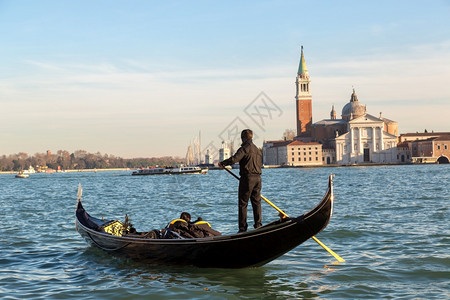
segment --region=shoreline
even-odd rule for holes
[[[369,163],[365,164],[346,164],[344,165],[336,164],[320,165],[302,166],[276,165],[263,165],[262,168],[265,169],[290,168],[321,168],[326,167],[324,168],[335,167],[355,167],[388,166],[413,165],[426,165],[437,164],[435,163],[394,163],[396,164],[390,163],[391,164],[385,163]],[[36,172],[35,175],[40,173],[45,174],[64,173],[87,172],[97,172],[120,171],[130,171],[135,169],[127,168],[110,168],[106,169],[71,169],[58,172],[57,171],[53,172]],[[0,171],[0,174],[15,174],[20,173],[17,171]],[[221,167],[210,167],[209,170],[221,170]]]
[[[37,172],[32,174],[45,174],[64,173],[85,172],[96,172],[115,171],[129,171],[132,169],[128,168],[111,168],[107,169],[71,169],[62,171],[48,172]],[[0,171],[0,174],[14,174],[19,173],[18,171]]]
[[[263,168],[271,169],[272,168],[308,168],[327,167],[360,167],[381,166],[389,166],[410,165],[430,165],[430,163],[415,164],[413,163],[368,163],[366,164],[363,163],[359,164],[337,164],[315,165],[304,165],[300,166],[282,165],[264,165]]]

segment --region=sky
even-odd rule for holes
[[[361,103],[367,105],[367,113],[399,122],[399,133],[431,131],[450,131],[450,1],[204,1],[102,1],[68,0],[64,1],[0,0],[0,156],[24,152],[30,154],[61,150],[73,152],[79,149],[127,158],[162,156],[185,156],[188,146],[198,139],[202,153],[209,149],[215,154],[223,139],[237,142],[236,133],[248,127],[254,131],[256,145],[262,146],[263,141],[280,139],[286,129],[295,129],[295,81],[302,44],[311,82],[313,122],[328,118],[333,104],[339,117],[354,88]]]

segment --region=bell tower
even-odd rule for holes
[[[332,106],[332,111],[331,109],[330,116],[331,120],[336,120],[336,111],[334,107],[334,103]]]
[[[311,138],[312,114],[312,96],[310,90],[310,79],[304,57],[303,50],[303,46],[301,46],[301,55],[300,62],[296,79],[296,93],[295,100],[296,98],[297,126],[297,138]]]

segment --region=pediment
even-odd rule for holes
[[[370,124],[379,123],[383,123],[383,120],[380,119],[372,115],[368,114],[364,114],[364,115],[354,119],[350,121],[349,122],[350,125],[363,124]]]
[[[342,134],[337,137],[335,137],[335,140],[346,140],[349,135],[348,131],[347,133]]]

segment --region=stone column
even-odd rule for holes
[[[384,146],[383,135],[383,129],[384,128],[380,127],[380,150],[384,150]]]
[[[358,139],[359,137],[358,146],[358,152],[359,154],[363,153],[362,135],[362,129],[364,128],[359,127],[358,130]]]
[[[339,160],[339,156],[341,151],[341,147],[342,147],[340,143],[336,142],[335,151],[335,156],[336,164]]]
[[[353,132],[353,128],[350,128],[350,153],[353,154],[354,150],[354,139],[353,134],[354,136]]]
[[[376,128],[374,127],[370,128],[372,129],[372,143],[373,153],[377,152],[376,151]]]

